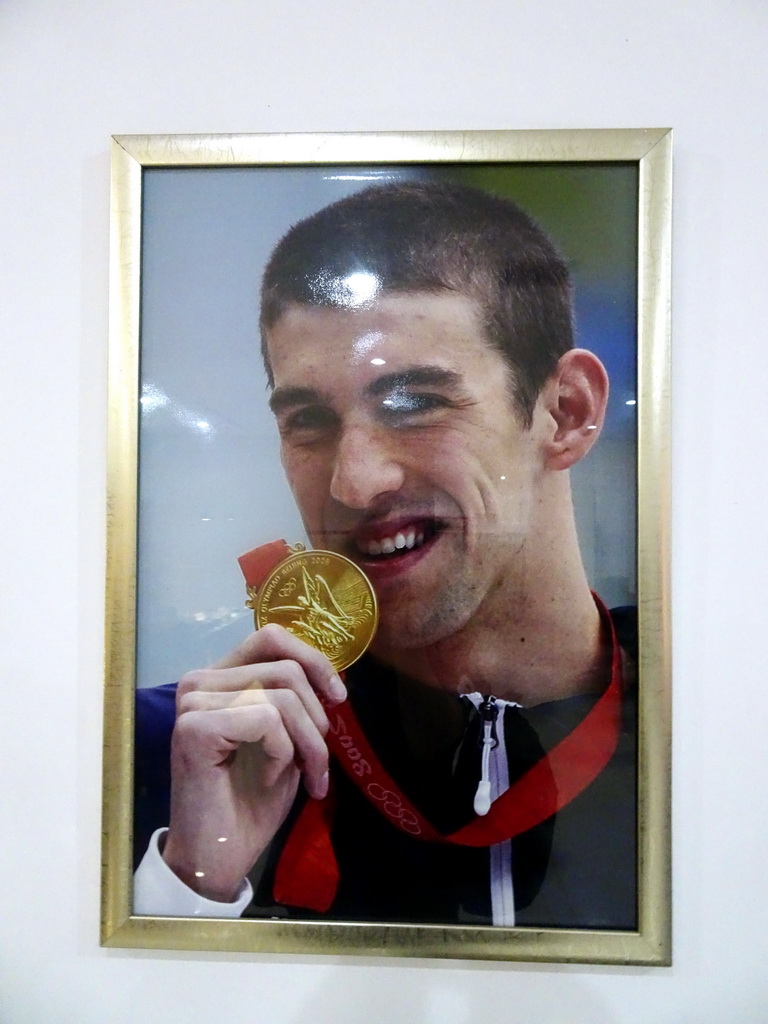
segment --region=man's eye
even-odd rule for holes
[[[446,399],[440,395],[428,393],[422,393],[398,390],[389,394],[382,402],[382,410],[388,418],[397,418],[431,412],[443,408],[448,404]]]
[[[320,406],[310,406],[297,409],[289,413],[280,423],[280,431],[284,434],[305,434],[324,433],[336,426],[336,416],[330,409]]]

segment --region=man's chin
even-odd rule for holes
[[[387,608],[388,602],[384,599],[379,601],[379,623],[372,647],[374,653],[379,652],[415,651],[422,650],[440,642],[460,631],[464,623],[452,615],[441,614],[440,608],[432,607],[429,614],[425,614],[426,610],[423,602],[400,600],[395,608]]]

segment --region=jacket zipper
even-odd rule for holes
[[[493,801],[509,788],[509,776],[504,725],[504,715],[509,702],[498,700],[491,696],[483,698],[478,694],[471,694],[467,697],[476,707],[481,717],[482,733],[480,740],[482,749],[481,774],[474,800],[475,814],[486,815]],[[493,926],[513,927],[515,923],[515,912],[512,864],[512,840],[508,840],[489,846],[489,885]]]
[[[488,696],[483,699],[478,709],[481,718],[483,729],[481,741],[482,752],[481,763],[481,777],[475,794],[473,806],[476,814],[484,817],[488,812],[492,803],[490,775],[490,765],[491,753],[499,744],[496,727],[499,710],[494,696]]]

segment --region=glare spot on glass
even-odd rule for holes
[[[362,334],[354,340],[353,345],[356,360],[360,360],[369,355],[372,349],[383,341],[384,335],[378,331],[371,331]]]
[[[324,175],[322,180],[333,181],[376,181],[397,180],[397,176],[392,174],[384,173],[379,174],[373,173],[371,174],[338,174]]]
[[[195,873],[195,877],[201,878],[205,877],[205,872],[200,871],[196,871]]]
[[[371,364],[378,366],[385,365],[386,361],[382,358],[377,357],[370,360]]]
[[[203,522],[208,522],[212,521],[211,517],[202,517],[201,520]]]
[[[348,294],[348,304],[355,306],[361,305],[371,300],[379,290],[379,280],[377,276],[368,272],[354,272],[343,279],[343,284]]]
[[[308,281],[311,292],[321,303],[343,308],[354,309],[369,304],[380,290],[380,282],[375,274],[365,271],[354,271],[341,276],[321,272]]]
[[[162,390],[152,383],[147,383],[143,385],[140,401],[143,410],[148,412],[168,405],[170,399]]]
[[[227,841],[227,837],[219,837],[218,840],[218,842],[222,843]]]
[[[142,414],[153,413],[157,410],[167,407],[168,411],[176,421],[185,427],[206,436],[214,435],[214,426],[196,410],[191,409],[174,401],[162,390],[152,382],[148,382],[143,385],[140,400]]]
[[[504,475],[503,474],[500,478],[500,480],[504,481],[506,480],[506,476]]]
[[[635,399],[629,399],[631,400],[627,400],[625,404],[628,406],[635,406],[637,403]]]
[[[214,428],[211,422],[202,416],[199,411],[193,410],[179,404],[172,403],[171,408],[172,414],[175,420],[186,428],[208,437],[213,436],[214,432]]]
[[[598,426],[594,425],[590,425],[586,428],[589,430],[596,430]]]

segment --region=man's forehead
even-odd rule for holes
[[[266,348],[272,371],[282,374],[298,367],[300,361],[322,362],[327,364],[329,360],[344,360],[345,364],[354,363],[384,365],[388,357],[399,356],[403,362],[431,362],[436,352],[447,354],[457,363],[471,362],[479,347],[486,348],[488,344],[476,304],[458,292],[388,293],[365,305],[354,309],[293,304],[284,311],[266,335]]]

